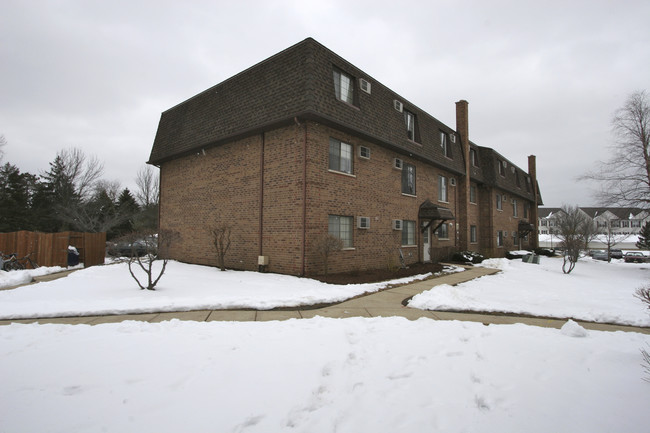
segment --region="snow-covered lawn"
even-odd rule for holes
[[[488,259],[483,265],[503,269],[502,273],[474,280],[455,286],[441,285],[412,298],[409,307],[434,310],[463,310],[516,313],[548,317],[571,318],[589,321],[644,326],[650,326],[649,310],[633,295],[637,288],[650,284],[650,264],[625,263],[621,260],[614,260],[610,263],[594,260],[588,257],[579,260],[574,270],[569,274],[562,274],[562,258],[541,257],[540,265],[524,263],[520,260]]]
[[[650,423],[647,407],[650,383],[642,380],[645,375],[640,349],[650,350],[650,334],[588,331],[569,320],[561,330],[519,325],[496,325],[427,319],[379,318],[330,319],[318,318],[276,322],[126,322],[93,326],[21,324],[0,326],[0,432],[231,432],[385,433],[412,432],[643,432]],[[38,316],[105,311],[142,311],[247,306],[267,307],[333,300],[379,289],[379,285],[334,286],[292,277],[242,272],[221,272],[211,268],[171,263],[156,292],[139,291],[122,265],[101,266],[78,271],[65,278],[0,292],[1,315]],[[571,275],[562,275],[560,260],[543,258],[540,266],[517,261],[491,260],[485,265],[503,267],[503,273],[460,285],[455,293],[444,287],[431,290],[453,293],[464,310],[485,297],[484,309],[499,310],[507,300],[512,305],[536,306],[545,317],[559,311],[565,316],[626,317],[642,323],[646,308],[632,296],[634,289],[648,280],[650,265],[581,261]]]
[[[421,319],[413,322],[400,318],[315,319],[278,322],[189,322],[173,321],[154,324],[138,322],[98,325],[13,325],[0,327],[0,382],[3,387],[0,408],[0,431],[5,433],[80,432],[306,432],[310,433],[353,432],[391,433],[400,432],[644,432],[650,424],[648,405],[650,383],[644,382],[639,349],[650,343],[650,336],[636,333],[586,331],[571,321],[561,330],[515,325],[489,325]]]
[[[25,286],[12,290],[0,291],[0,319],[107,314],[119,314],[210,309],[233,309],[240,308],[267,309],[339,302],[364,293],[376,292],[390,283],[343,285],[326,284],[312,279],[276,274],[263,274],[255,272],[228,271],[222,272],[217,268],[170,261],[164,274],[154,291],[140,290],[130,275],[126,263],[97,266],[77,271],[62,279]],[[431,275],[426,274],[422,276],[390,281],[393,284],[406,282]],[[0,278],[15,272],[0,272]]]

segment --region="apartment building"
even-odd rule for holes
[[[503,256],[508,249],[537,247],[538,205],[542,203],[537,182],[535,156],[529,156],[527,170],[523,170],[495,150],[475,144],[469,138],[468,101],[455,102],[456,126],[447,126],[310,37],[162,113],[149,162],[160,167],[160,229],[178,232],[181,239],[172,246],[171,257],[182,261],[210,265],[217,264],[211,230],[225,225],[231,229],[231,246],[225,260],[229,268],[255,270],[262,264],[267,271],[297,275],[317,275],[324,271],[318,248],[328,234],[341,240],[343,248],[329,257],[329,272],[377,269],[398,264],[401,257],[406,264],[446,259],[455,250],[475,250],[491,256]]]

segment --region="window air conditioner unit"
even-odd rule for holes
[[[450,186],[456,186],[456,179],[454,178],[450,178]]]
[[[403,112],[403,103],[397,100],[394,100],[394,108],[399,112]]]
[[[398,158],[394,158],[393,163],[393,168],[400,170],[402,170],[403,164],[402,160]]]
[[[359,216],[357,220],[357,228],[362,229],[369,229],[370,227],[370,218],[368,217],[363,217]]]
[[[456,141],[456,135],[454,134],[450,134],[450,138],[452,143],[455,143]]]
[[[508,235],[508,231],[504,231],[503,233],[503,237],[507,237]]]
[[[392,219],[392,226],[393,230],[402,230],[402,220],[398,219],[394,219],[393,221]]]
[[[505,195],[502,195],[502,200],[505,202],[507,202],[507,195],[503,194]]]
[[[369,94],[371,94],[371,82],[370,84],[367,80],[360,78],[359,81],[359,86],[361,89],[363,91]]]
[[[363,146],[359,146],[359,155],[361,158],[368,159],[370,158],[370,148]]]
[[[505,161],[502,161],[502,164],[504,168],[507,168],[507,161],[503,160]]]
[[[514,175],[515,171],[515,167],[513,166],[511,166],[511,171]]]

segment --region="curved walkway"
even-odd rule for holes
[[[361,296],[336,304],[316,308],[304,307],[269,310],[209,310],[100,316],[89,316],[8,320],[0,321],[0,326],[12,323],[71,324],[87,324],[91,325],[120,322],[126,320],[136,320],[154,323],[174,319],[200,321],[264,321],[312,318],[317,316],[333,318],[364,317],[388,317],[395,316],[415,320],[422,317],[438,320],[454,320],[478,322],[485,324],[508,324],[521,323],[529,325],[553,328],[560,328],[566,323],[566,319],[531,317],[503,314],[464,312],[430,311],[410,308],[403,305],[403,301],[417,294],[432,288],[432,278]],[[498,269],[478,267],[469,267],[464,271],[435,278],[435,285],[447,284],[456,285],[477,278],[498,273]],[[650,334],[650,328],[587,322],[575,320],[586,329],[606,331],[628,331]]]

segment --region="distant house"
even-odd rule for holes
[[[401,255],[406,264],[441,260],[457,250],[478,250],[490,256],[503,256],[506,249],[536,247],[537,207],[541,202],[536,176],[536,158],[530,155],[526,172],[493,149],[469,141],[467,101],[456,102],[456,127],[450,128],[311,38],[307,39],[162,113],[149,162],[160,167],[161,183],[160,208],[160,229],[180,232],[181,240],[172,246],[171,257],[188,262],[212,265],[216,263],[210,230],[224,224],[232,228],[232,246],[226,257],[227,267],[254,270],[262,263],[268,271],[298,275],[313,275],[323,272],[323,264],[315,249],[328,233],[342,241],[343,248],[329,259],[329,272],[375,269],[398,265]]]
[[[650,220],[650,214],[645,210],[637,208],[593,207],[579,207],[580,211],[593,222],[598,231],[606,233],[609,232],[617,236],[620,241],[616,247],[636,250],[635,244],[639,233],[644,224]],[[562,212],[561,208],[544,207],[540,207],[538,224],[539,228],[539,242],[540,246],[552,247],[554,231],[557,226],[556,219],[559,213]],[[603,244],[596,239],[589,244],[590,248],[603,248]],[[558,242],[558,238],[555,236],[555,246]]]

